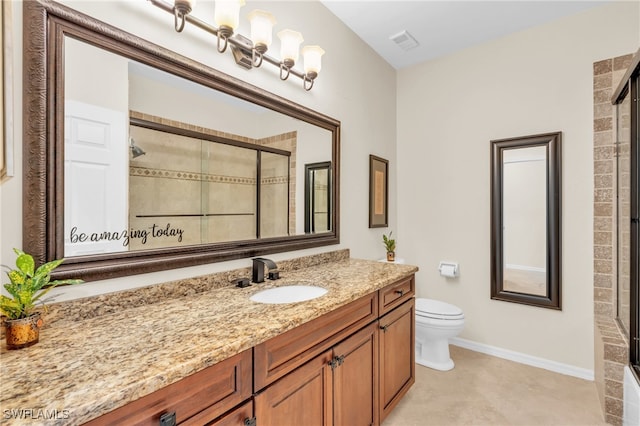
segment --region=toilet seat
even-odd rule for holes
[[[417,298],[415,305],[416,316],[425,318],[441,320],[459,320],[464,319],[464,313],[459,307],[437,300],[421,298]]]

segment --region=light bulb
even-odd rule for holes
[[[215,0],[214,20],[217,27],[227,27],[234,31],[239,26],[239,8],[245,4],[245,0]]]
[[[304,72],[312,78],[315,78],[319,73],[321,69],[321,58],[325,51],[319,46],[314,45],[312,46],[306,46],[302,49],[302,53],[304,58]]]
[[[298,59],[299,55],[299,47],[303,40],[302,35],[298,32],[291,30],[286,29],[279,32],[278,35],[281,41],[281,54],[282,60],[287,67],[292,67]]]
[[[272,42],[272,29],[276,22],[274,16],[268,12],[260,10],[253,10],[248,16],[251,26],[251,39],[256,49],[264,53],[268,49]]]

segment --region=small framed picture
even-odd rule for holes
[[[369,228],[384,227],[388,227],[388,160],[370,154],[370,170],[369,183],[370,187],[369,198]]]

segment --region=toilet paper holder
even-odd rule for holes
[[[440,261],[438,268],[440,275],[447,277],[457,277],[459,274],[459,264],[456,262]]]

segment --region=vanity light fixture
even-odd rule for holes
[[[174,0],[173,4],[163,0],[148,0],[155,6],[174,15],[174,25],[176,32],[182,32],[187,22],[216,36],[217,40],[217,49],[220,53],[224,53],[229,45],[236,61],[240,65],[248,69],[260,67],[264,61],[280,68],[280,80],[286,80],[292,74],[303,80],[303,88],[309,92],[321,68],[321,57],[325,52],[318,46],[307,46],[303,48],[304,64],[304,73],[293,68],[298,59],[300,46],[303,40],[301,33],[291,30],[283,30],[278,33],[281,43],[281,51],[282,61],[266,54],[272,42],[272,29],[276,22],[272,14],[261,10],[254,10],[248,16],[251,26],[251,39],[235,32],[239,24],[239,12],[246,0],[215,0],[214,17],[215,27],[191,15],[193,9],[195,5],[195,0]]]

